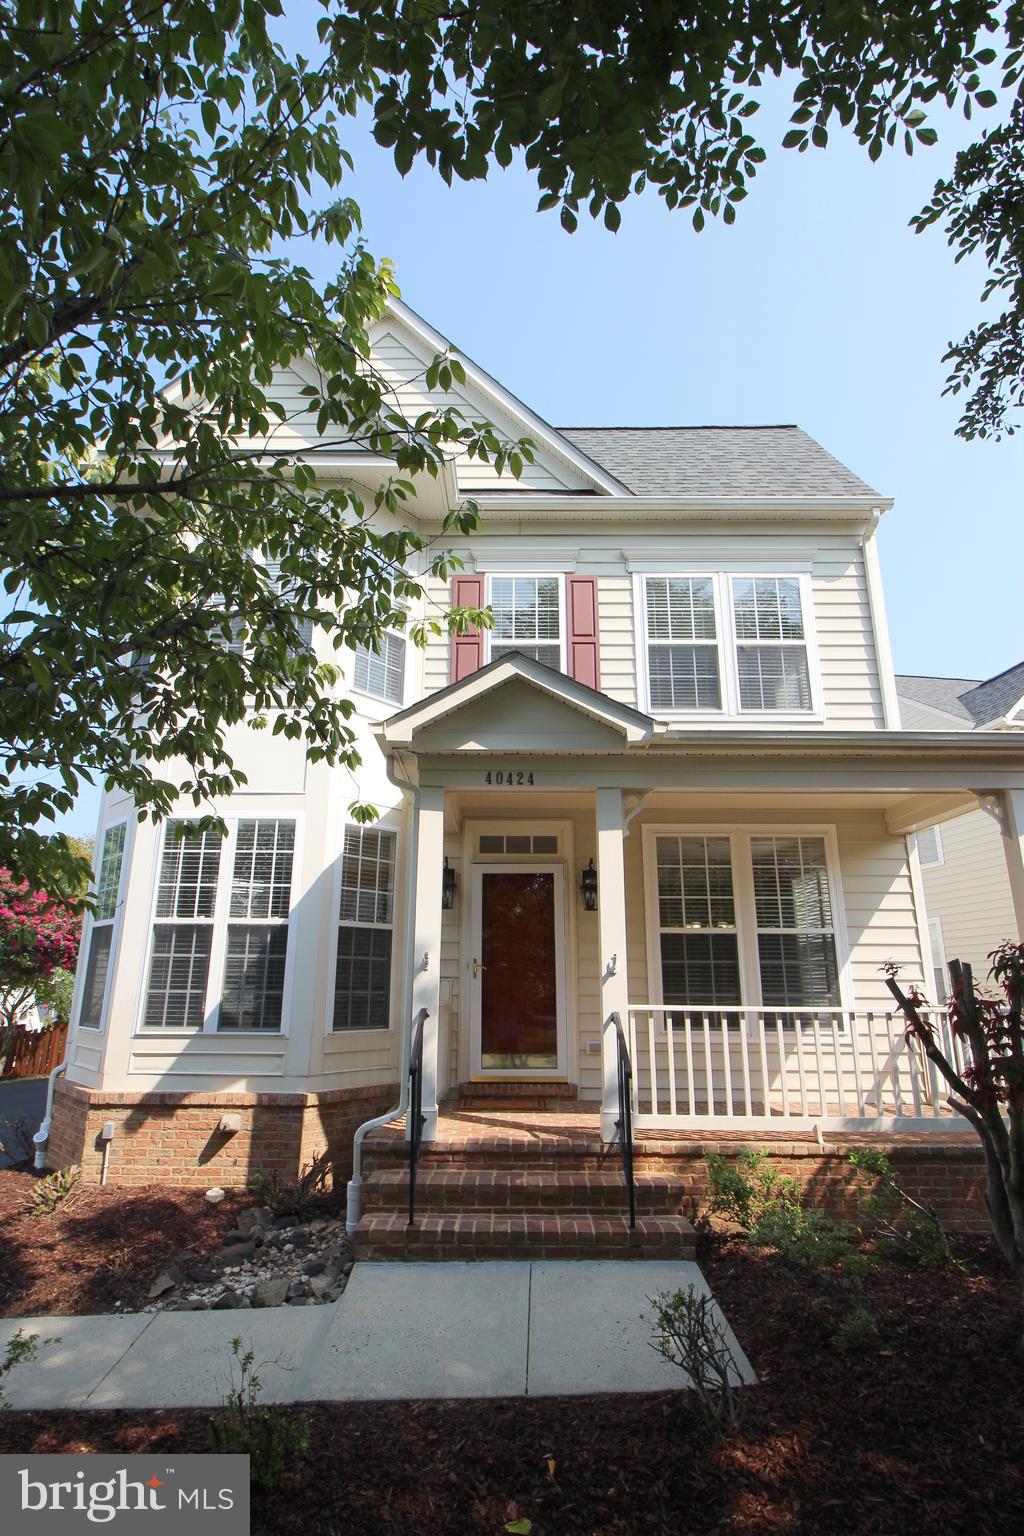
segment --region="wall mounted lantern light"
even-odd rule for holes
[[[454,906],[456,887],[456,873],[449,865],[447,856],[445,856],[442,881],[442,909],[451,910]]]
[[[581,871],[580,889],[585,910],[594,912],[597,908],[598,882],[598,875],[591,857],[586,868]]]

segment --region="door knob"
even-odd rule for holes
[[[472,962],[472,970],[473,978],[475,979],[486,969],[486,965],[481,964],[475,957]]]

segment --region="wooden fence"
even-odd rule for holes
[[[45,1076],[63,1060],[69,1024],[62,1022],[42,1030],[28,1030],[21,1026],[15,1026],[15,1037],[12,1054],[9,1039],[4,1032],[0,1032],[0,1062],[10,1062],[3,1074],[4,1079]]]

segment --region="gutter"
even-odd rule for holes
[[[68,1059],[66,1055],[61,1063],[50,1072],[49,1076],[43,1120],[33,1138],[33,1143],[36,1148],[33,1161],[35,1171],[40,1172],[44,1169],[46,1149],[50,1134],[53,1102],[57,1077],[67,1071]]]
[[[354,1134],[352,1174],[346,1189],[346,1233],[353,1236],[360,1221],[362,1184],[361,1156],[363,1140],[369,1131],[397,1120],[407,1113],[409,1089],[409,1062],[412,1029],[403,1022],[401,1041],[399,1077],[399,1102],[395,1108],[358,1126]],[[407,948],[411,947],[410,936],[413,930],[415,906],[415,873],[418,861],[418,820],[419,786],[397,769],[395,756],[386,757],[386,771],[389,780],[409,798],[412,809],[412,831],[410,877],[406,883],[406,928]],[[411,1017],[411,996],[412,980],[411,972],[407,979],[405,1015]]]

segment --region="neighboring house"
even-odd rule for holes
[[[97,837],[98,907],[84,934],[66,1079],[57,1092],[49,1159],[80,1162],[96,1178],[104,1123],[114,1127],[110,1179],[241,1183],[253,1169],[288,1175],[327,1143],[344,1168],[358,1123],[393,1107],[405,1078],[413,1019],[421,1019],[424,1138],[438,1137],[438,1104],[470,1085],[468,1117],[479,1095],[580,1095],[577,1125],[611,1139],[618,1119],[619,1020],[634,1076],[634,1108],[639,1129],[887,1127],[936,1123],[934,1086],[905,1046],[882,967],[894,959],[905,982],[929,983],[931,959],[920,879],[906,839],[993,794],[1007,815],[1005,855],[1024,916],[1024,745],[1013,732],[901,729],[874,536],[888,502],[797,427],[552,428],[468,360],[466,385],[447,398],[538,448],[520,481],[498,480],[490,466],[459,459],[436,481],[425,478],[412,511],[428,539],[456,499],[472,493],[483,512],[479,533],[449,540],[465,564],[451,591],[428,579],[427,603],[491,605],[495,628],[417,649],[396,631],[378,654],[354,653],[343,684],[358,707],[360,777],[306,760],[301,744],[239,728],[230,741],[248,776],[247,788],[221,803],[227,837],[138,822],[124,795],[106,795]],[[375,359],[412,415],[431,403],[422,372],[446,340],[398,302],[373,333]],[[278,381],[298,455],[316,438],[298,392],[304,363]],[[370,485],[387,467],[357,452],[334,460],[340,479]],[[381,810],[375,826],[354,825],[346,810],[357,795]]]
[[[920,862],[935,975],[929,997],[938,1000],[948,993],[947,961],[956,958],[971,964],[976,982],[987,983],[990,953],[1007,938],[1016,938],[1018,931],[1004,845],[1005,816],[998,798],[984,801],[984,807],[956,817],[916,834],[916,851]],[[985,681],[896,675],[903,728],[914,731],[1024,731],[1024,661]]]

